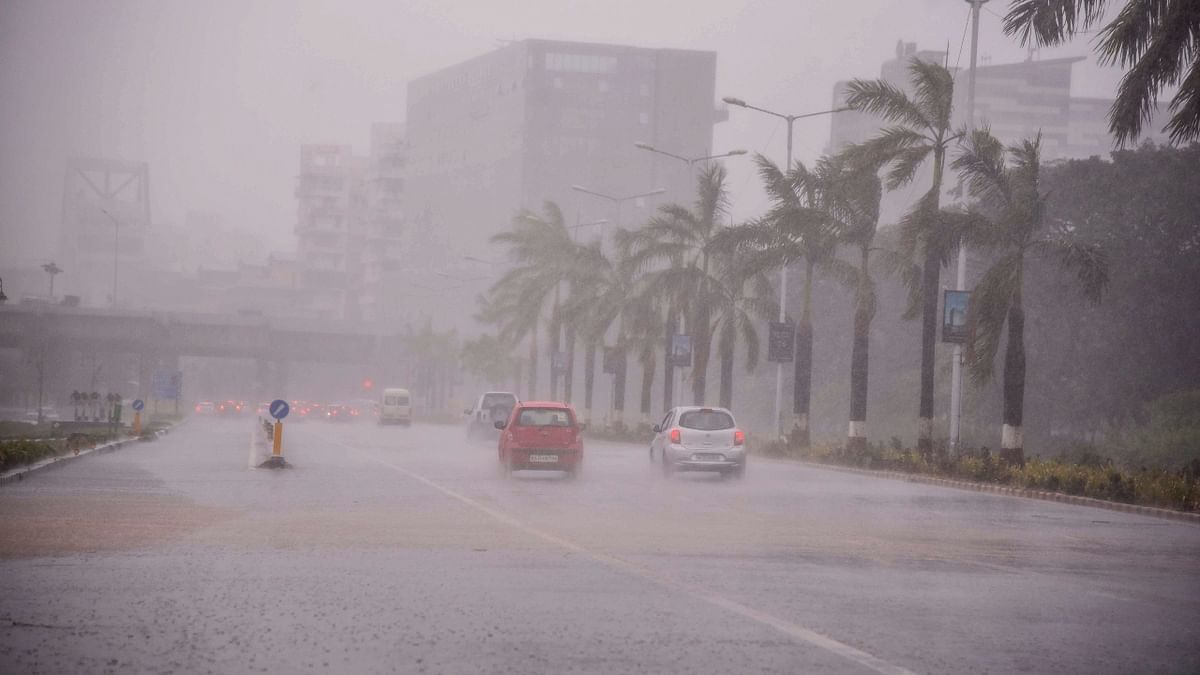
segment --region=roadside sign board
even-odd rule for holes
[[[769,326],[768,347],[768,362],[787,363],[793,361],[795,348],[795,327],[792,323],[780,322],[770,322]]]
[[[180,396],[182,380],[182,373],[179,371],[161,368],[156,370],[152,374],[152,389],[154,398],[160,400],[178,400]]]
[[[139,412],[144,409],[144,401],[140,399],[135,399],[131,405],[132,409]]]
[[[942,341],[946,343],[954,343],[961,344],[966,342],[969,336],[969,331],[967,325],[967,315],[970,291],[945,290],[944,293],[943,312]]]
[[[287,417],[290,411],[290,406],[285,400],[277,399],[272,401],[269,407],[269,412],[271,416],[277,420],[281,420]]]
[[[692,336],[683,334],[673,334],[671,342],[671,351],[669,355],[669,361],[672,366],[677,367],[691,367],[692,363]]]

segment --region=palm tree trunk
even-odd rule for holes
[[[705,405],[707,370],[710,357],[711,341],[709,324],[710,318],[710,311],[706,302],[696,310],[696,319],[693,323],[694,347],[695,345],[694,364],[692,371],[692,385],[693,405]]]
[[[922,311],[922,340],[920,386],[921,385],[917,449],[921,456],[927,460],[933,460],[932,422],[934,407],[934,380],[938,298],[940,279],[940,260],[935,251],[927,246],[922,277],[923,306]]]
[[[574,364],[574,358],[576,338],[575,328],[572,324],[568,323],[566,329],[566,357],[564,381],[564,396],[563,400],[568,403],[572,403]]]
[[[624,425],[623,415],[625,404],[625,396],[627,372],[627,366],[625,350],[624,346],[619,346],[617,370],[615,374],[613,382],[614,392],[614,412],[612,425],[617,428],[622,428]],[[651,368],[651,375],[653,371]]]
[[[868,300],[871,282],[868,273],[869,251],[864,247],[862,251],[862,261],[860,273],[860,285],[856,300],[850,372],[851,376],[850,389],[850,411],[848,428],[847,449],[852,452],[860,452],[866,449],[868,440],[867,427],[867,404],[869,361],[869,334],[872,317]]]
[[[810,443],[809,416],[811,397],[813,331],[811,321],[811,306],[814,263],[806,261],[805,279],[804,283],[801,316],[796,337],[796,345],[794,395],[793,411],[794,415],[793,427],[789,435],[789,443],[794,447],[808,447]]]
[[[592,418],[593,402],[593,393],[595,374],[596,346],[594,342],[590,340],[587,343],[585,353],[584,412],[583,417],[585,423],[590,423]]]
[[[1007,318],[1008,327],[1003,388],[1004,395],[1002,437],[1000,455],[1001,461],[1011,465],[1024,466],[1022,427],[1026,360],[1023,339],[1024,316],[1022,303],[1021,278],[1021,268],[1018,262],[1018,284]]]
[[[538,356],[537,335],[538,329],[536,319],[530,331],[529,378],[529,383],[528,396],[529,400],[538,400],[536,395],[538,372]]]
[[[554,312],[554,316],[547,325],[550,332],[548,337],[548,341],[551,345],[550,353],[549,384],[550,400],[558,400],[558,373],[554,366],[557,353],[561,350],[561,324],[558,318],[558,307],[556,302]]]
[[[664,365],[663,406],[664,412],[673,406],[674,388],[674,368],[672,364],[672,339],[676,329],[677,314],[673,308],[668,311],[665,332]]]
[[[937,250],[930,246],[927,237],[924,247],[924,265],[922,273],[922,337],[920,393],[917,448],[920,455],[929,461],[933,456],[934,371],[935,365],[935,349],[938,317],[937,313],[940,288],[940,268],[941,260]],[[940,204],[940,195],[945,157],[944,150],[939,147],[934,149],[933,170],[932,200],[929,228],[934,226],[932,219],[936,218]]]
[[[651,403],[652,389],[654,377],[655,363],[653,351],[647,350],[642,353],[640,361],[642,365],[642,377],[640,411],[643,421],[648,423],[651,419]]]
[[[719,347],[720,355],[720,384],[719,405],[729,410],[732,406],[734,363],[734,353],[733,346],[729,345],[728,347],[724,346]]]

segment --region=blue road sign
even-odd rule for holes
[[[278,420],[286,418],[290,410],[290,405],[284,400],[278,399],[271,402],[269,408],[269,412],[272,417]]]
[[[134,411],[142,411],[144,408],[144,401],[140,399],[137,399],[132,402],[131,406]]]

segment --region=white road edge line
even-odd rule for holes
[[[330,441],[375,463],[381,464],[471,507],[500,522],[564,549],[587,556],[597,562],[682,593],[779,631],[789,636],[854,662],[883,675],[916,675],[913,672],[805,627],[785,620],[716,594],[700,592],[645,568],[614,556],[590,550],[572,541],[528,525],[514,517],[494,509],[437,483],[432,480],[403,467],[374,457],[363,455],[361,449],[336,441]]]

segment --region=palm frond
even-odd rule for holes
[[[848,91],[845,100],[847,106],[857,110],[878,116],[890,122],[902,124],[918,128],[928,128],[932,126],[931,120],[927,119],[918,105],[902,90],[884,80],[870,80],[854,79],[847,85]]]
[[[921,60],[914,57],[910,61],[908,68],[915,91],[915,102],[928,122],[926,126],[940,134],[950,128],[953,103],[954,78],[947,68],[937,62]]]
[[[1085,30],[1100,20],[1103,16],[1108,0],[1014,0],[1004,19],[1004,31],[1007,36],[1017,35],[1023,47],[1032,44],[1050,46],[1060,44],[1079,31]]]
[[[1093,302],[1099,302],[1109,282],[1107,254],[1099,244],[1090,244],[1071,241],[1061,238],[1053,237],[1036,241],[1030,247],[1035,253],[1056,257],[1064,268],[1075,273],[1085,297]]]
[[[1020,252],[1011,252],[998,260],[984,275],[972,291],[968,306],[967,319],[968,338],[964,358],[973,381],[979,384],[989,381],[994,374],[995,357],[1003,336],[1003,329],[1009,309],[1021,282],[1021,261]]]

